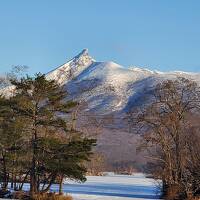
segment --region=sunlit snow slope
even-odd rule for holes
[[[82,101],[86,101],[88,104],[88,110],[100,113],[109,114],[107,113],[126,111],[131,107],[136,106],[143,103],[148,100],[148,96],[157,83],[167,79],[174,79],[178,77],[183,77],[191,79],[200,82],[200,74],[194,73],[189,73],[177,71],[178,72],[169,72],[165,73],[156,71],[151,71],[145,68],[131,67],[127,68],[113,62],[97,62],[88,54],[88,50],[84,49],[83,51],[68,62],[48,73],[46,76],[49,79],[53,79],[57,80],[60,84],[64,85],[73,99],[78,99]]]
[[[91,111],[103,114],[107,114],[128,111],[131,107],[143,104],[149,100],[151,92],[157,83],[167,79],[174,79],[178,77],[185,77],[196,81],[200,83],[200,74],[196,73],[190,73],[178,71],[165,73],[157,71],[152,71],[144,68],[132,67],[124,67],[116,63],[110,61],[108,62],[98,62],[90,56],[87,49],[84,49],[83,51],[69,61],[46,74],[47,79],[54,79],[60,84],[64,86],[69,93],[70,97],[74,99],[87,102],[88,107],[88,111]],[[1,89],[1,92],[7,96],[15,89],[11,86]]]

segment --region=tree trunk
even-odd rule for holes
[[[56,178],[56,174],[54,174],[51,179],[47,187],[43,190],[40,192],[44,193],[48,192],[51,186],[55,180]]]
[[[63,194],[63,190],[62,192],[63,188],[63,179],[64,179],[63,175],[60,176],[59,189],[59,194],[62,195]]]
[[[32,161],[30,175],[30,193],[31,197],[35,196],[33,195],[37,193],[37,180],[36,169],[37,165],[36,167],[36,162],[37,146],[37,134],[36,129],[35,127],[34,133],[32,139],[32,148],[33,152]]]
[[[22,190],[23,188],[23,186],[30,172],[31,171],[28,171],[25,176],[21,183],[20,185],[19,183],[19,190]]]
[[[11,187],[13,190],[14,186],[14,174],[12,170],[11,181]]]
[[[3,168],[3,184],[2,189],[6,191],[7,190],[8,182],[8,177],[6,163],[5,155],[2,156]]]

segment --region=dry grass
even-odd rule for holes
[[[71,196],[67,195],[61,195],[53,193],[49,193],[39,194],[36,195],[32,198],[30,198],[29,194],[25,192],[21,191],[17,192],[16,191],[13,195],[14,200],[15,199],[28,200],[73,200],[73,198]]]
[[[15,191],[13,194],[13,198],[16,199],[28,199],[29,198],[29,194],[27,192],[21,191]]]
[[[68,195],[64,196],[66,195],[60,195],[52,193],[47,193],[45,194],[40,194],[35,196],[34,199],[35,200],[72,200],[74,199],[70,196]]]
[[[200,197],[194,197],[189,200],[200,200]]]

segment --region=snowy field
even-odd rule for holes
[[[142,174],[138,173],[132,176],[120,175],[98,176],[88,176],[86,183],[79,183],[71,181],[66,181],[63,187],[63,192],[72,196],[74,200],[153,200],[157,199],[158,200],[160,195],[159,190],[159,183],[153,179],[147,178]],[[51,188],[51,192],[58,192],[59,188],[57,184],[53,184]],[[29,190],[29,184],[25,184],[23,190]]]
[[[135,174],[134,176],[116,175],[99,177],[95,176],[91,176],[87,177],[87,182],[82,184],[71,182],[67,184],[64,184],[63,191],[73,196],[74,200],[146,200],[159,199],[159,194],[158,183],[153,180],[154,179],[145,178],[143,174]],[[53,184],[52,191],[58,191],[58,186]]]

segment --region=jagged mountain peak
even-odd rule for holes
[[[88,56],[89,54],[89,50],[86,48],[82,50],[77,56],[78,57],[84,56]]]
[[[52,79],[56,80],[59,84],[63,84],[77,76],[85,69],[89,66],[95,61],[89,54],[88,49],[83,49],[80,53],[70,60],[62,65],[53,70],[46,74],[46,78],[48,79]]]
[[[95,61],[89,54],[89,53],[88,49],[83,49],[80,53],[70,60],[69,62],[71,61],[75,63],[73,64],[83,65],[87,65],[89,63],[90,65],[90,63]]]

